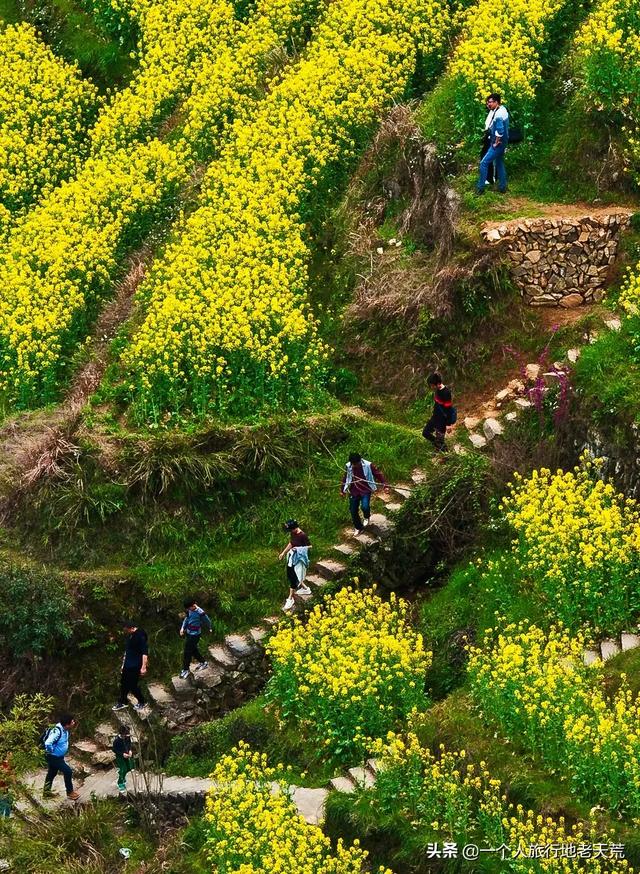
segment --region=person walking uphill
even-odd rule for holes
[[[201,639],[203,624],[210,633],[213,628],[210,619],[204,610],[198,606],[193,598],[186,598],[184,604],[186,614],[180,630],[180,636],[186,637],[183,655],[183,665],[180,677],[185,680],[189,675],[191,661],[195,658],[198,663],[195,670],[199,671],[208,667],[208,663],[201,655],[199,649],[199,643]]]
[[[387,484],[383,474],[373,463],[363,458],[357,453],[350,453],[342,481],[342,495],[349,494],[349,507],[354,527],[354,532],[356,536],[368,525],[371,513],[370,508],[371,495],[380,487],[386,490]],[[362,509],[362,517],[359,513]]]
[[[147,672],[148,652],[148,638],[146,632],[140,628],[131,620],[123,620],[123,627],[128,636],[125,651],[122,663],[119,700],[111,710],[116,711],[124,709],[128,706],[128,694],[132,693],[137,700],[135,708],[141,711],[145,706],[145,700],[139,686],[139,678]]]
[[[447,427],[455,423],[456,417],[456,411],[452,401],[452,394],[449,388],[443,384],[442,378],[439,373],[432,373],[428,379],[428,384],[434,395],[434,405],[432,415],[423,430],[423,437],[432,443],[439,452],[445,452],[445,439]]]
[[[287,562],[286,567],[287,580],[289,584],[289,594],[282,608],[284,612],[293,609],[295,603],[294,595],[310,595],[311,591],[304,582],[309,564],[309,551],[311,547],[311,543],[307,535],[300,527],[296,520],[290,519],[282,526],[289,535],[289,541],[277,558],[281,560],[286,557]]]
[[[129,727],[125,725],[121,725],[115,738],[112,745],[112,750],[115,755],[115,761],[118,772],[117,784],[120,793],[126,793],[126,780],[127,774],[135,767],[133,756],[131,738],[131,733]]]
[[[501,103],[501,96],[496,93],[488,95],[487,104],[489,112],[486,123],[486,128],[489,133],[490,146],[480,161],[479,176],[476,190],[479,195],[484,195],[490,166],[494,164],[498,185],[498,189],[501,193],[505,193],[507,188],[507,177],[504,157],[509,138],[509,115],[507,109]]]
[[[63,775],[67,797],[74,802],[80,797],[78,792],[74,791],[72,775],[72,769],[65,760],[69,745],[69,733],[76,725],[75,719],[69,714],[61,714],[59,722],[45,733],[41,742],[44,744],[45,756],[48,768],[44,783],[43,798],[50,798],[55,797],[59,794],[52,790],[53,781],[59,771]]]

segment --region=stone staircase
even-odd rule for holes
[[[98,726],[92,739],[80,740],[72,744],[72,752],[84,766],[94,770],[112,768],[114,761],[111,745],[120,724],[124,722],[129,725],[134,743],[144,742],[150,715],[159,719],[161,725],[172,733],[184,731],[210,718],[213,713],[223,713],[234,709],[262,688],[267,671],[264,641],[282,619],[277,616],[267,616],[246,632],[230,634],[208,649],[208,667],[183,679],[178,675],[173,676],[168,684],[152,682],[147,685],[150,706],[141,712],[132,709],[115,712],[109,720]],[[296,596],[296,612],[307,610],[307,603],[323,598],[323,589],[330,583],[337,583],[347,575],[349,562],[359,551],[384,538],[392,531],[394,523],[384,512],[374,512],[366,529],[356,537],[351,527],[345,528],[340,543],[333,546],[330,555],[316,562],[305,580],[313,592],[306,596]],[[396,512],[411,494],[414,487],[427,479],[424,471],[417,469],[411,475],[411,482],[390,486],[385,494],[376,497],[388,513]]]
[[[587,666],[597,662],[606,661],[622,652],[634,649],[640,647],[640,634],[636,632],[626,631],[621,633],[620,638],[607,638],[602,640],[597,647],[589,648],[585,649],[583,653],[583,662]]]

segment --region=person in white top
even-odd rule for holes
[[[500,94],[495,93],[488,95],[487,102],[489,113],[487,121],[490,138],[490,147],[480,162],[480,171],[476,190],[478,194],[483,195],[485,190],[489,166],[494,163],[500,193],[505,193],[507,188],[507,177],[504,157],[509,138],[509,115],[506,107],[502,106]]]

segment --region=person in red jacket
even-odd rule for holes
[[[445,452],[445,439],[447,427],[455,422],[455,410],[453,406],[451,390],[443,382],[441,375],[433,372],[428,379],[428,385],[434,395],[434,405],[432,415],[423,430],[423,437],[432,443],[438,452]]]

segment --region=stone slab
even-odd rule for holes
[[[350,768],[348,770],[349,775],[355,783],[365,789],[373,787],[376,782],[376,778],[374,774],[364,767],[359,766]]]
[[[223,644],[217,644],[209,648],[209,652],[210,656],[215,662],[223,667],[231,669],[237,667],[241,659],[233,653]]]
[[[346,565],[336,560],[330,559],[324,559],[316,563],[315,568],[318,574],[329,580],[337,579],[344,575],[347,569]]]
[[[640,647],[640,635],[630,632],[623,632],[621,636],[621,646],[623,651],[626,651]]]
[[[474,448],[479,449],[483,448],[487,445],[487,441],[485,437],[479,434],[475,433],[469,433],[469,439],[471,443]]]
[[[602,658],[605,661],[615,656],[622,651],[620,645],[613,637],[602,641],[600,647]]]
[[[601,661],[600,653],[598,651],[591,649],[585,649],[583,653],[583,663],[587,666],[597,662]]]
[[[149,698],[156,704],[161,707],[173,704],[175,703],[175,698],[171,693],[163,684],[151,683],[147,687]]]
[[[230,634],[225,637],[225,644],[232,654],[239,657],[240,659],[249,657],[255,652],[256,648],[253,640],[249,640],[246,636],[239,634]]]
[[[330,779],[330,787],[335,790],[340,792],[349,794],[354,792],[356,787],[352,779],[345,776],[338,776]]]

